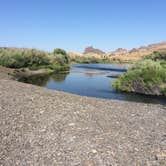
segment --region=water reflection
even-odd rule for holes
[[[62,74],[54,74],[50,75],[50,78],[55,81],[60,83],[64,82],[66,78],[69,73],[64,73]]]
[[[33,76],[26,78],[22,78],[20,81],[40,86],[45,87],[49,89],[58,90],[67,92],[84,96],[94,97],[101,98],[114,99],[132,101],[140,102],[153,103],[166,103],[166,98],[158,97],[154,97],[142,95],[128,93],[116,92],[111,86],[112,81],[116,78],[113,78],[122,72],[113,71],[103,70],[100,67],[97,71],[96,69],[98,67],[92,66],[96,68],[95,69],[87,69],[87,65],[84,69],[82,65],[81,64],[82,68],[74,66],[71,70],[71,72],[66,74],[59,74],[43,75]],[[107,66],[100,66],[103,68],[109,67]],[[106,77],[109,76],[111,77]]]
[[[42,87],[46,86],[49,81],[53,80],[53,81],[61,83],[64,82],[68,74],[64,73],[66,74],[53,74],[45,75],[47,74],[43,75],[36,75],[27,77],[23,77],[18,81],[23,82],[36,85],[38,86],[42,86]]]

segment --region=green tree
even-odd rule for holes
[[[70,60],[69,56],[68,56],[66,51],[62,49],[58,48],[56,49],[54,49],[53,54],[55,57],[58,63],[61,65],[69,64]]]
[[[53,54],[56,55],[56,54],[67,55],[67,53],[64,49],[56,48],[55,50],[54,48]]]

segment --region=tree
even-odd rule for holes
[[[57,62],[61,65],[69,64],[69,60],[70,62],[69,56],[68,56],[66,51],[62,49],[58,48],[56,49],[54,49],[53,54],[56,58]]]
[[[53,54],[56,55],[56,54],[67,55],[67,52],[63,49],[58,48],[54,49],[54,50]]]

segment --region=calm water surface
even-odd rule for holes
[[[70,73],[66,74],[55,74],[44,76],[33,76],[28,78],[24,78],[20,81],[37,85],[48,88],[48,89],[57,90],[63,91],[83,96],[87,96],[101,98],[114,99],[132,101],[142,102],[155,103],[166,103],[166,98],[158,97],[153,97],[135,94],[125,93],[121,93],[117,92],[113,89],[112,89],[111,85],[112,81],[116,78],[107,77],[110,76],[116,76],[123,73],[127,71],[126,67],[110,65],[102,64],[90,64],[86,65],[76,65],[72,66]]]

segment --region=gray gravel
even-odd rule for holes
[[[98,99],[79,96],[56,91],[47,90],[47,89],[10,80],[8,77],[2,77],[2,73],[0,73],[0,160],[0,165],[5,166],[72,166],[147,166],[166,166],[166,107],[163,105],[158,105],[130,102],[111,100]]]

